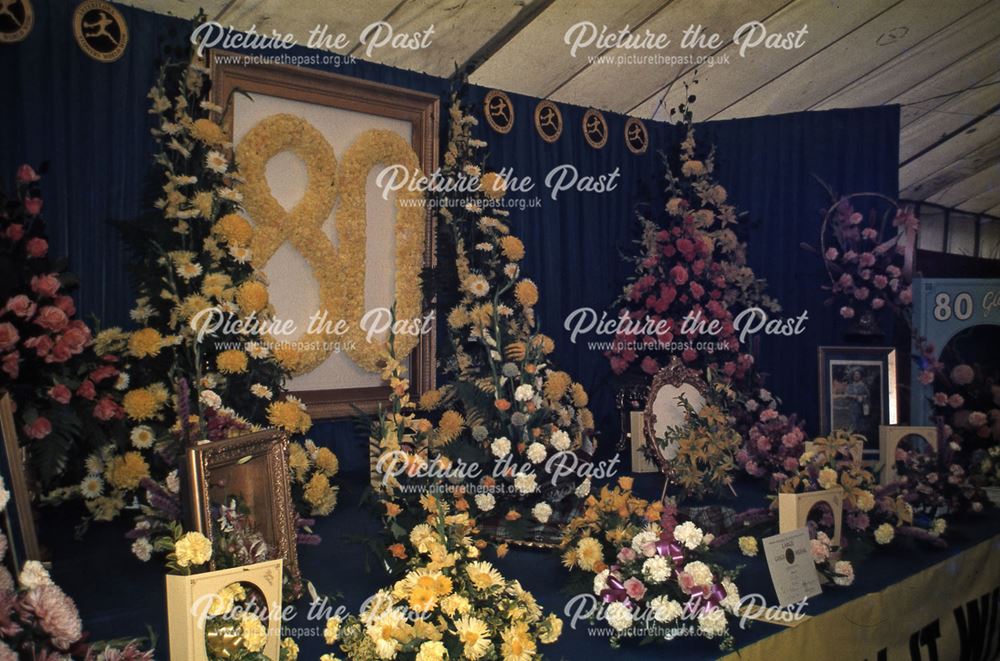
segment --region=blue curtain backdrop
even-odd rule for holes
[[[74,43],[70,25],[75,3],[59,0],[34,0],[37,23],[21,45],[0,45],[0,73],[5,100],[0,109],[0,175],[8,185],[18,163],[51,163],[44,183],[45,209],[56,252],[70,255],[72,268],[80,274],[79,308],[108,324],[127,324],[131,296],[127,274],[127,258],[109,221],[139,217],[152,152],[146,94],[152,83],[163,39],[189,31],[186,22],[120,5],[130,29],[130,42],[124,57],[109,65],[90,60]],[[745,217],[742,227],[750,246],[750,262],[789,315],[809,314],[804,335],[793,338],[762,338],[759,360],[773,390],[784,399],[786,410],[800,413],[817,428],[816,345],[839,343],[844,328],[833,311],[822,306],[822,268],[816,257],[799,249],[800,241],[816,243],[820,212],[829,202],[815,175],[840,192],[867,191],[897,194],[899,112],[895,106],[794,114],[708,123],[699,128],[699,144],[717,147],[717,176]],[[478,130],[488,142],[490,168],[512,167],[517,177],[531,176],[537,188],[524,198],[542,197],[542,205],[511,213],[513,230],[525,240],[528,252],[523,271],[541,286],[541,329],[557,341],[557,363],[589,388],[607,449],[614,441],[616,427],[607,361],[586,342],[599,339],[592,334],[572,344],[563,326],[566,315],[579,306],[607,310],[631,270],[618,256],[637,235],[636,204],[661,204],[662,172],[658,150],[671,152],[680,140],[677,127],[648,121],[651,147],[645,155],[633,155],[623,143],[625,117],[605,112],[610,134],[604,149],[593,149],[581,138],[583,108],[561,104],[565,131],[554,145],[541,140],[532,123],[537,99],[512,94],[517,120],[509,135],[495,133],[482,122]],[[450,91],[446,80],[359,61],[331,71],[441,95],[444,108]],[[541,183],[553,166],[573,164],[581,175],[601,175],[619,168],[618,188],[606,194],[564,192],[554,201]],[[317,440],[336,437],[345,467],[365,464],[364,454],[340,447],[351,432],[349,424],[337,423],[317,428]],[[484,89],[471,88],[467,96],[480,116]]]

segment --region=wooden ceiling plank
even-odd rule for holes
[[[902,128],[900,134],[900,163],[906,163],[944,137],[953,134],[977,118],[989,112],[1000,102],[1000,71],[981,83],[983,86],[956,96],[950,101],[935,108]],[[998,119],[995,115],[982,120],[973,126],[974,132],[992,130],[996,132]]]
[[[958,153],[955,145],[949,146],[950,141],[942,146],[900,169],[900,197],[907,199],[925,199],[989,166],[1000,162],[1000,137],[994,137],[987,142],[978,144],[968,152]]]
[[[477,2],[473,0],[409,0],[402,3],[389,22],[394,34],[423,34],[431,25],[435,29],[430,37],[430,47],[418,49],[394,48],[387,46],[369,51],[365,46],[359,46],[355,54],[359,58],[388,65],[445,77],[454,73],[456,64],[462,65],[494,36],[523,13],[531,14],[533,5],[546,4],[545,0]]]
[[[1000,2],[985,2],[974,8],[947,25],[931,31],[929,36],[915,29],[912,24],[906,25],[908,32],[894,43],[902,45],[902,50],[888,61],[839,90],[833,91],[825,98],[811,105],[808,109],[823,110],[835,108],[870,106],[885,104],[894,98],[920,88],[997,37],[996,25],[1000,22]],[[878,45],[874,51],[880,55],[884,47]]]
[[[957,208],[972,213],[983,213],[1000,203],[1000,187],[997,186],[995,178],[994,185],[990,188],[971,198],[959,204]]]
[[[1000,183],[1000,165],[994,163],[927,198],[929,202],[952,208],[965,208],[962,204],[989,190],[996,190]]]
[[[619,30],[628,25],[633,28],[660,10],[668,0],[621,0],[617,2],[605,2],[601,0],[557,0],[552,5],[540,13],[532,22],[478,68],[470,77],[470,82],[487,87],[498,88],[529,95],[543,97],[587,66],[587,57],[600,55],[601,50],[594,46],[580,48],[574,58],[563,38],[567,30],[584,19],[598,26],[607,25],[609,30]]]
[[[715,119],[764,115],[807,110],[834,91],[842,89],[864,75],[872,72],[902,53],[915,50],[949,24],[981,6],[984,0],[964,0],[942,3],[938,0],[907,0],[889,8],[840,36],[835,41],[741,98],[734,100],[711,117]],[[860,102],[846,104],[852,107],[866,105]]]
[[[199,9],[203,9],[210,20],[217,20],[216,18],[233,0],[116,0],[117,4],[129,5],[140,9],[156,13],[174,16],[183,19],[191,19],[198,13]]]
[[[702,81],[697,90],[698,99],[694,109],[696,119],[702,120],[715,115],[720,111],[836,42],[842,35],[856,29],[897,4],[901,0],[870,0],[863,3],[854,3],[850,9],[831,3],[794,2],[787,5],[764,22],[769,33],[785,33],[797,31],[804,25],[812,26],[801,48],[794,50],[781,50],[758,48],[746,50],[744,58],[740,56],[741,46],[732,43],[720,52],[721,56],[729,55],[730,63],[698,71],[696,76]],[[663,109],[675,107],[683,100],[683,86],[675,83],[667,94],[662,104]],[[633,114],[648,117],[661,104],[658,95],[654,95],[632,110]],[[688,72],[681,77],[681,81],[689,81],[695,77],[694,72]]]
[[[668,34],[671,42],[666,48],[657,50],[613,49],[601,54],[605,61],[590,65],[552,93],[551,97],[556,100],[579,105],[597,105],[616,112],[626,112],[690,68],[690,64],[635,64],[635,57],[655,56],[661,62],[666,58],[678,58],[690,55],[707,55],[726,47],[733,33],[743,24],[767,16],[787,4],[787,0],[763,0],[753,3],[734,4],[730,2],[695,0],[675,0],[641,27],[655,34]],[[683,31],[690,25],[704,25],[704,31],[718,33],[725,41],[717,48],[680,48]]]

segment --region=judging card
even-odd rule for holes
[[[801,528],[793,531],[772,536],[762,540],[765,555],[779,605],[784,606],[802,601],[803,599],[821,594],[822,590],[817,572],[810,551],[810,540],[807,528]]]

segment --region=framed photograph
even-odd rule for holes
[[[669,477],[672,473],[671,464],[677,455],[677,447],[665,442],[667,429],[683,426],[687,423],[687,413],[682,403],[682,397],[697,413],[705,404],[709,395],[707,383],[701,373],[696,370],[685,367],[678,358],[674,357],[669,364],[654,375],[643,415],[644,435],[646,446],[662,472]]]
[[[888,347],[840,347],[822,346],[818,348],[819,366],[820,433],[825,435],[836,429],[843,429],[865,437],[866,441],[863,454],[866,460],[878,459],[878,435],[880,425],[897,424],[897,382],[895,349]]]
[[[251,246],[254,262],[268,278],[270,297],[277,319],[294,323],[294,331],[271,339],[296,347],[298,368],[288,388],[305,402],[313,418],[352,417],[358,408],[371,414],[389,396],[375,362],[387,337],[393,304],[397,321],[406,324],[407,330],[397,330],[397,357],[406,361],[414,397],[433,387],[435,372],[435,319],[421,297],[420,272],[434,263],[434,217],[424,200],[419,178],[434,171],[438,164],[439,98],[433,95],[307,68],[256,62],[252,56],[213,50],[209,55],[214,102],[225,110],[220,118],[230,136],[243,178],[243,207],[256,232]]]
[[[3,451],[0,460],[0,475],[10,493],[10,500],[0,516],[0,527],[8,540],[8,551],[6,561],[13,576],[17,576],[26,560],[41,560],[40,550],[31,505],[31,495],[25,470],[24,452],[19,443],[14,417],[13,401],[8,392],[0,391],[0,429],[3,439]]]
[[[192,528],[212,539],[214,535],[213,524],[220,506],[226,505],[234,498],[239,498],[249,509],[254,525],[267,543],[284,562],[284,566],[292,576],[299,577],[296,546],[295,516],[290,493],[287,454],[288,441],[284,433],[276,430],[267,430],[232,438],[204,443],[189,448],[187,452],[188,466],[187,498]]]

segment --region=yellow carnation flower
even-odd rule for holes
[[[210,540],[202,534],[196,531],[192,531],[185,534],[175,543],[174,554],[178,566],[185,567],[192,565],[200,565],[209,561],[212,556],[212,548]]]
[[[241,616],[240,623],[240,629],[242,636],[244,645],[249,652],[260,652],[264,647],[267,641],[267,631],[260,619],[254,613],[245,613]]]

